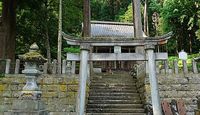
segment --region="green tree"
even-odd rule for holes
[[[58,1],[52,0],[43,0],[39,1],[35,0],[31,1],[21,0],[18,4],[20,5],[17,9],[17,39],[16,37],[17,43],[16,54],[20,54],[26,52],[31,44],[36,41],[40,47],[42,53],[48,57],[49,58],[56,58],[57,56],[57,52],[58,20],[58,8],[59,4]],[[63,0],[63,31],[67,33],[72,33],[70,34],[78,35],[81,33],[82,11],[82,1],[78,0]],[[63,47],[67,47],[67,43],[63,40]]]
[[[119,16],[125,13],[128,7],[128,6],[131,2],[131,0],[125,0],[127,1],[121,0],[91,0],[91,16],[92,20],[109,21],[115,21],[119,20]]]
[[[199,8],[200,1],[196,0],[195,1],[183,0],[165,0],[163,4],[163,7],[161,15],[162,19],[162,26],[163,32],[172,31],[174,32],[174,35],[173,39],[178,42],[177,43],[178,47],[177,48],[179,52],[182,48],[183,49],[190,53],[195,52],[193,53],[198,52],[198,51],[200,47],[196,44],[200,42],[198,41],[197,41],[195,33],[199,28],[198,25],[198,13],[200,9]]]

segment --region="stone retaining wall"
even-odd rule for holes
[[[46,105],[47,110],[50,112],[50,115],[62,115],[68,113],[75,114],[76,105],[76,101],[78,88],[78,77],[74,75],[72,76],[67,76],[61,75],[63,76],[51,75],[42,75],[37,79],[38,85],[42,92],[42,97],[41,99]],[[0,115],[3,115],[3,112],[10,110],[11,110],[12,102],[18,98],[19,93],[22,89],[25,84],[25,79],[24,75],[18,75],[20,74],[16,75],[7,75],[3,78],[0,78]]]
[[[67,113],[72,114],[76,114],[75,111],[76,105],[75,107],[76,102],[78,87],[78,76],[67,76],[45,75],[41,75],[37,80],[39,86],[43,93],[42,95],[42,99],[45,103],[48,111],[49,109],[50,115],[63,115]],[[169,102],[173,99],[181,99],[181,98],[185,101],[187,110],[187,115],[194,115],[194,111],[197,107],[197,100],[196,96],[200,94],[200,75],[191,73],[189,74],[159,74],[158,76],[159,92],[162,100],[168,100]],[[18,75],[7,75],[3,78],[0,78],[0,115],[3,115],[3,112],[6,111],[11,110],[12,101],[18,98],[19,90],[20,92],[25,84],[25,79],[24,75]],[[150,90],[149,79],[143,75],[138,77],[137,88],[138,88],[144,103],[151,102],[150,94]]]
[[[191,73],[189,74],[185,74],[181,73],[183,74],[158,74],[157,77],[158,77],[159,93],[161,98],[161,102],[163,100],[168,100],[166,101],[171,102],[172,99],[178,100],[179,99],[183,99],[186,105],[187,113],[187,115],[194,115],[194,110],[197,109],[197,100],[196,96],[200,95],[200,75]],[[150,84],[149,83],[148,77],[142,76],[141,75],[138,79],[138,88],[144,103],[147,102],[151,102]]]
[[[143,104],[151,103],[151,94],[150,90],[151,92],[150,88],[149,81],[148,75],[147,77],[144,73],[143,75],[138,76],[136,86],[137,84],[138,93],[139,91],[141,99],[143,102]]]
[[[200,95],[200,75],[196,74],[195,74],[189,73],[191,74],[187,74],[171,75],[160,75],[158,76],[159,86],[159,92],[162,100],[168,100],[170,103],[171,99],[177,99],[175,100],[182,99],[183,99],[186,105],[187,113],[187,115],[194,115],[194,110],[197,109],[197,100],[196,96]]]

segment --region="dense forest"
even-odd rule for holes
[[[144,26],[143,28],[145,33],[150,36],[156,36],[164,34],[168,32],[173,31],[173,36],[165,47],[168,52],[172,55],[176,55],[179,50],[183,49],[189,53],[198,53],[200,48],[200,0],[141,0],[141,7],[142,21]],[[41,49],[41,52],[45,55],[51,55],[50,58],[56,58],[57,52],[58,23],[59,1],[57,0],[21,0],[16,2],[16,44],[15,53],[16,55],[21,54],[29,50],[29,45],[36,41]],[[91,19],[94,20],[108,21],[129,22],[133,23],[132,0],[91,0]],[[81,31],[81,27],[83,20],[83,0],[63,0],[62,3],[63,8],[62,11],[62,23],[63,25],[62,30],[66,33],[75,36],[81,37],[82,33]],[[62,50],[64,55],[66,51],[69,51],[69,47],[63,39],[63,46]],[[4,9],[4,4],[1,3],[7,1],[7,0],[3,0],[0,4],[0,10]],[[10,1],[16,1],[14,0],[9,0]]]

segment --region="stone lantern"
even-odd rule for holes
[[[27,80],[26,79],[26,84],[23,88],[21,92],[20,91],[19,99],[13,101],[12,110],[11,109],[8,115],[48,115],[48,111],[45,109],[45,105],[43,101],[41,100],[40,99],[42,93],[39,89],[36,82],[36,78],[40,75],[41,72],[38,69],[38,67],[39,63],[43,63],[47,61],[39,52],[39,48],[36,43],[35,43],[31,45],[30,48],[29,52],[19,56],[19,59],[25,62],[25,69],[21,72],[24,73]]]
[[[38,69],[38,64],[41,63],[45,63],[47,61],[39,52],[39,48],[36,43],[35,43],[31,45],[30,48],[29,52],[24,54],[25,55],[20,55],[19,58],[25,62],[26,62],[25,67],[25,69],[21,72],[24,73],[26,78],[27,78],[26,85],[24,86],[20,96],[21,99],[26,98],[37,99],[41,97],[41,93],[42,93],[39,89],[36,82],[36,78],[40,75],[41,72]]]

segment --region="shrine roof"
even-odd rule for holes
[[[170,32],[162,36],[150,37],[140,37],[136,38],[132,37],[84,37],[80,38],[68,35],[64,33],[63,34],[64,39],[66,40],[68,44],[73,45],[80,45],[82,43],[88,43],[95,46],[95,45],[98,46],[103,46],[116,45],[133,46],[138,46],[145,45],[147,43],[152,43],[156,45],[165,44],[170,37],[172,36],[172,32]]]
[[[101,21],[91,21],[91,36],[94,37],[133,37],[134,35],[134,27],[133,23],[125,23],[117,22]]]

